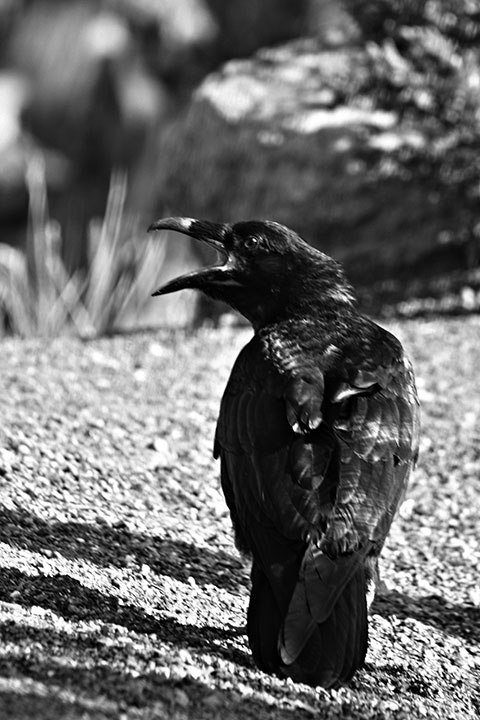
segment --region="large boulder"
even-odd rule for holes
[[[403,3],[403,16],[398,9],[402,3],[386,0],[382,2],[347,2],[340,4],[350,20],[332,40],[316,37],[262,50],[249,59],[232,61],[202,83],[181,120],[174,123],[147,150],[145,161],[135,180],[134,196],[149,218],[164,212],[232,221],[249,218],[270,218],[291,226],[308,240],[342,261],[367,304],[398,301],[406,295],[445,292],[446,277],[458,278],[477,264],[479,163],[474,152],[480,130],[480,68],[478,43],[480,18],[461,3],[463,10],[444,22],[441,12],[454,2]]]

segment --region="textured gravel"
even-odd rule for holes
[[[219,399],[234,357],[251,333],[226,329],[185,336],[182,332],[131,335],[83,343],[78,340],[2,340],[0,359],[0,718],[47,720],[78,718],[244,718],[285,720],[353,718],[412,720],[428,718],[466,720],[480,715],[480,586],[479,582],[480,450],[480,318],[413,320],[391,327],[407,345],[415,363],[423,412],[423,432],[420,463],[383,555],[384,591],[373,607],[367,665],[349,688],[325,692],[268,677],[254,669],[243,632],[248,594],[248,570],[233,548],[229,520],[219,488],[218,469],[210,454]]]

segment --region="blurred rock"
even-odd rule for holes
[[[181,121],[157,138],[157,144],[149,149],[149,173],[139,177],[146,214],[154,218],[164,212],[232,221],[248,218],[271,218],[295,228],[305,238],[343,262],[352,281],[360,288],[365,303],[397,301],[406,294],[418,293],[435,278],[472,268],[478,255],[476,190],[480,185],[480,169],[475,148],[479,133],[480,103],[474,89],[480,66],[478,50],[455,45],[435,12],[441,1],[412,12],[415,26],[393,15],[394,0],[369,5],[383,8],[384,15],[377,19],[375,43],[366,34],[367,23],[361,2],[338,3],[344,13],[350,12],[351,23],[340,24],[340,33],[329,38],[312,38],[262,50],[250,59],[232,61],[203,81]],[[480,22],[474,19],[470,36]]]

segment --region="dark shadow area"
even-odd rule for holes
[[[372,676],[379,685],[384,686],[391,685],[394,693],[399,695],[409,693],[425,699],[435,699],[438,695],[439,689],[433,684],[427,681],[417,672],[413,677],[411,673],[405,673],[405,668],[389,664],[382,664],[380,667],[369,663],[365,663],[365,670],[368,674],[367,678],[358,675],[352,683],[352,687],[359,691],[367,691],[371,688]]]
[[[373,688],[388,687],[393,696],[397,698],[407,697],[411,695],[415,696],[422,702],[426,701],[430,704],[430,708],[435,708],[436,714],[427,716],[440,718],[455,717],[462,718],[468,715],[455,715],[451,704],[451,700],[464,694],[467,702],[471,702],[471,708],[480,709],[478,690],[474,677],[469,673],[459,673],[451,675],[452,697],[446,696],[437,676],[432,676],[428,663],[415,669],[407,670],[403,664],[387,663],[378,665],[365,663],[365,673],[359,673],[350,685],[353,690],[370,694]],[[472,714],[467,717],[478,717]]]
[[[4,710],[2,717],[14,718],[29,717],[54,719],[67,717],[118,717],[107,708],[101,707],[105,702],[118,704],[123,711],[130,707],[143,708],[155,703],[158,713],[158,703],[164,703],[169,717],[184,716],[185,704],[177,705],[176,692],[181,689],[188,698],[188,709],[195,718],[223,717],[258,718],[273,717],[277,720],[312,717],[312,709],[282,707],[292,690],[274,685],[271,690],[277,701],[275,705],[256,698],[242,698],[238,690],[220,689],[212,679],[212,685],[188,678],[184,680],[168,680],[162,674],[151,670],[141,673],[141,662],[149,665],[151,660],[158,661],[158,666],[164,666],[169,659],[165,657],[165,650],[151,645],[146,650],[146,657],[139,658],[137,669],[130,672],[128,668],[137,665],[130,649],[114,643],[106,643],[96,634],[72,634],[60,630],[26,627],[12,621],[0,624],[0,633],[6,642],[18,642],[27,651],[0,658],[0,675],[20,681],[24,679],[43,684],[42,693],[51,688],[51,694],[39,696],[32,689],[18,694],[13,690],[0,693],[0,710]],[[322,709],[319,700],[300,687],[295,699],[308,705],[319,704],[318,711]],[[79,699],[70,703],[54,696],[58,686]],[[243,662],[246,667],[253,669],[252,662]],[[231,681],[235,684],[235,677],[232,673]]]
[[[480,609],[471,605],[450,603],[440,596],[430,595],[415,599],[403,593],[393,591],[387,595],[375,599],[371,609],[371,613],[377,613],[385,617],[393,615],[401,619],[414,619],[434,627],[450,635],[460,637],[474,644],[480,644]]]
[[[104,524],[46,522],[24,510],[10,510],[0,506],[0,541],[35,552],[57,552],[68,559],[84,558],[100,566],[124,567],[130,562],[149,565],[153,571],[185,582],[191,576],[200,584],[208,583],[235,592],[249,584],[248,570],[241,560],[220,550],[216,551],[197,547],[184,541],[167,539],[132,533],[125,526],[120,524],[114,527]],[[437,628],[449,634],[461,637],[473,643],[480,643],[480,610],[473,606],[448,603],[443,597],[431,595],[418,600],[395,591],[383,597],[376,598],[371,611],[383,616],[394,615],[400,618],[412,618]],[[66,575],[63,582],[76,584],[83,594],[91,592]],[[86,602],[84,610],[87,614],[91,612],[91,604]],[[44,578],[44,582],[57,580],[58,578]],[[81,609],[77,608],[77,617],[82,617]],[[33,597],[32,602],[39,605],[38,598]],[[35,578],[25,577],[30,583]],[[47,606],[62,612],[61,608]],[[112,596],[111,601],[117,603],[116,598]],[[76,591],[70,594],[74,598]]]
[[[10,720],[38,720],[43,717],[49,720],[77,720],[85,720],[89,717],[95,717],[95,720],[103,720],[107,718],[118,718],[118,710],[106,711],[95,708],[94,714],[89,714],[81,703],[71,702],[58,698],[53,691],[47,696],[30,692],[17,693],[13,690],[0,693],[0,709],[1,717]]]
[[[52,661],[46,661],[39,666],[27,665],[22,660],[18,661],[14,660],[11,672],[15,676],[25,676],[54,685],[58,685],[75,693],[94,695],[99,695],[111,702],[127,703],[131,706],[141,707],[153,702],[163,701],[167,703],[172,701],[172,690],[181,683],[166,680],[160,675],[154,672],[136,675],[114,669],[106,665],[98,666],[93,670],[89,667],[60,665]],[[189,682],[184,684],[188,692]]]
[[[285,708],[285,702],[292,690],[282,685],[271,685],[269,695],[275,699],[275,704],[265,702],[260,698],[242,698],[239,691],[220,689],[213,680],[212,686],[190,678],[171,680],[152,670],[141,672],[142,665],[150,666],[152,660],[162,667],[166,665],[165,649],[149,646],[136,663],[129,647],[104,642],[95,634],[70,634],[57,630],[26,627],[12,621],[0,625],[0,633],[6,641],[15,642],[18,638],[26,652],[3,657],[0,661],[0,675],[20,681],[25,678],[52,688],[52,699],[49,695],[40,697],[33,692],[19,696],[17,706],[15,691],[0,694],[0,709],[14,707],[16,712],[4,716],[19,719],[18,709],[32,707],[33,717],[64,718],[68,709],[68,717],[76,717],[76,712],[82,710],[82,698],[87,699],[89,711],[95,713],[95,717],[111,717],[111,711],[101,706],[106,702],[118,704],[124,711],[127,707],[145,708],[155,703],[157,713],[159,703],[164,704],[169,713],[168,717],[175,717],[178,708],[180,718],[185,708],[185,698],[179,708],[176,702],[176,691],[181,690],[188,699],[188,707],[194,718],[224,717],[261,718],[268,717],[284,719],[309,717],[328,709],[330,700],[298,685],[295,694],[296,708]],[[366,665],[367,675],[359,673],[351,684],[352,690],[363,693],[367,703],[369,696],[375,699],[378,685],[391,685],[395,694],[409,693],[433,702],[438,694],[438,689],[419,674],[404,673],[406,669],[392,665]],[[80,699],[71,703],[55,698],[55,690],[59,687]],[[99,709],[91,709],[98,702]],[[90,717],[86,712],[79,717]],[[136,670],[130,672],[129,668],[136,666]],[[372,688],[372,675],[376,686]],[[50,706],[47,700],[55,700]]]
[[[155,717],[184,718],[196,718],[200,720],[215,717],[238,718],[242,720],[256,720],[270,717],[275,720],[310,720],[315,712],[321,717],[323,706],[328,702],[313,698],[309,698],[311,705],[291,707],[274,706],[257,698],[241,697],[237,690],[213,688],[199,681],[187,680],[180,682],[173,682],[162,680],[153,673],[138,677],[134,677],[126,673],[107,672],[96,684],[94,689],[98,698],[106,697],[111,701],[118,701],[123,713],[128,707],[145,708],[155,702],[155,713],[159,712],[158,702],[163,704],[165,715],[155,714]],[[26,695],[17,696],[13,691],[0,695],[0,707],[10,708],[12,712],[4,716],[14,720],[37,718],[49,718],[49,720],[77,717],[84,719],[90,717],[100,718],[118,717],[118,711],[111,712],[97,709],[86,711],[79,702],[70,704],[55,700],[54,696],[40,697],[30,693]],[[46,683],[62,681],[74,691],[83,690],[84,671],[71,668],[67,676],[47,678]],[[185,708],[185,699],[180,703],[176,701],[178,691],[188,698],[188,706]],[[28,712],[29,707],[35,710],[33,714]]]
[[[221,656],[226,660],[252,668],[252,661],[248,655],[236,649],[222,645],[236,632],[232,629],[228,630],[207,626],[206,627],[180,623],[171,617],[155,617],[134,606],[119,602],[116,596],[85,587],[76,580],[66,575],[44,576],[30,576],[14,568],[4,568],[0,574],[1,583],[0,600],[11,602],[11,594],[16,591],[21,594],[15,597],[15,601],[25,607],[37,606],[51,610],[68,620],[97,620],[123,626],[129,630],[144,634],[153,635],[160,640],[174,645],[180,648],[188,648]],[[46,640],[51,637],[51,629],[39,632]]]
[[[56,552],[67,558],[75,559],[82,558],[101,566],[125,567],[129,563],[148,564],[155,573],[166,575],[184,582],[191,576],[200,584],[209,583],[233,592],[248,584],[248,570],[241,560],[220,550],[202,548],[183,541],[167,539],[131,533],[123,523],[113,527],[106,524],[100,524],[47,522],[22,509],[13,511],[0,506],[0,541],[34,552]]]

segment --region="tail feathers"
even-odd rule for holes
[[[314,621],[307,605],[296,608],[295,614],[288,614],[282,629],[279,640],[280,657],[282,661],[282,673],[296,681],[329,688],[349,681],[357,669],[362,666],[367,651],[368,633],[365,574],[362,568],[358,568],[354,574],[347,582],[332,608],[329,616],[322,622]],[[303,614],[304,620],[299,622]]]
[[[278,607],[277,602],[270,584],[267,578],[258,565],[254,562],[252,568],[252,587],[247,618],[247,629],[250,647],[257,667],[266,673],[279,675],[278,638],[283,621],[283,616]]]
[[[318,551],[306,552],[287,611],[280,609],[268,578],[255,563],[252,572],[252,590],[248,615],[248,635],[255,663],[264,671],[312,685],[329,688],[349,681],[355,672],[363,663],[367,649],[368,629],[367,625],[366,582],[363,560],[363,554],[343,556],[333,561]]]
[[[301,566],[297,582],[292,594],[285,620],[280,647],[281,657],[287,665],[293,663],[303,649],[316,626],[324,623],[331,617],[335,605],[342,594],[349,581],[363,566],[365,552],[357,552],[331,559],[315,546],[309,546],[306,551]]]
[[[289,607],[287,617],[283,623],[280,631],[279,642],[279,651],[282,662],[288,665],[292,664],[302,652],[318,625],[312,614],[308,609],[308,605],[305,584],[304,582],[299,582],[296,586]]]

